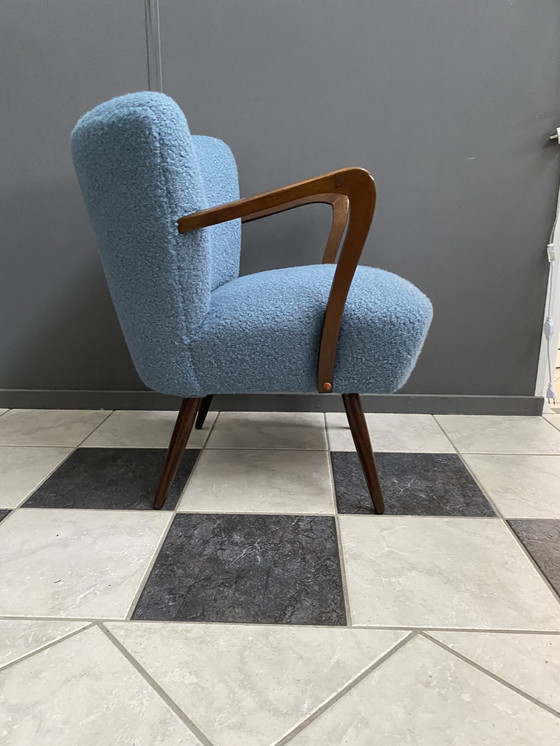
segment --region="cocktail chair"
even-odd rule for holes
[[[416,362],[431,322],[432,308],[428,299],[411,283],[387,271],[357,265],[375,212],[375,187],[371,175],[364,168],[347,168],[245,199],[239,199],[236,163],[228,145],[215,138],[191,135],[183,113],[172,99],[155,91],[128,94],[99,105],[80,119],[72,133],[73,158],[85,202],[94,226],[109,288],[135,366],[143,382],[153,390],[183,398],[153,506],[162,508],[198,413],[197,425],[201,428],[213,393],[314,392],[341,394],[353,437],[376,512],[385,508],[359,393],[393,393],[406,382]],[[310,203],[326,203],[332,206],[332,225],[321,264],[266,271],[239,277],[241,224]]]

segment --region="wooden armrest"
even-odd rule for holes
[[[318,363],[318,392],[328,392],[332,390],[337,346],[346,298],[373,219],[376,195],[374,182],[369,172],[364,169],[353,167],[343,169],[251,197],[204,210],[181,217],[178,221],[179,232],[184,233],[240,218],[247,222],[307,204],[318,203],[329,203],[333,210],[333,218],[330,232],[323,258],[323,263],[334,263],[338,249],[348,221],[348,226],[332,284],[323,324]]]
[[[323,256],[322,263],[334,263],[346,227],[349,209],[349,200],[343,188],[339,187],[348,177],[348,173],[357,169],[347,168],[254,196],[204,210],[182,217],[177,221],[179,232],[183,233],[194,230],[241,218],[243,222],[250,222],[274,214],[290,210],[303,205],[317,203],[330,204],[333,211],[331,228]]]

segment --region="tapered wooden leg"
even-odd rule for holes
[[[153,506],[156,509],[161,509],[164,505],[167,494],[175,476],[194,423],[201,398],[188,398],[183,400],[174,428],[167,454],[165,463],[159,481]]]
[[[195,425],[195,429],[199,430],[202,429],[214,395],[208,395],[202,399],[198,412]]]
[[[343,401],[353,438],[368,488],[376,513],[382,514],[385,510],[384,502],[368,430],[359,394],[342,394]]]

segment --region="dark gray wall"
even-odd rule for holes
[[[0,47],[1,93],[0,240],[2,244],[2,270],[0,274],[0,389],[127,389],[141,386],[131,363],[108,295],[93,238],[72,167],[69,143],[70,131],[77,120],[87,109],[109,97],[147,87],[146,35],[142,0],[97,0],[88,3],[65,0],[4,0],[0,17]]]
[[[560,14],[557,0],[296,0],[264,2],[260,0],[164,0],[160,1],[163,87],[185,110],[193,132],[219,136],[230,143],[238,159],[244,196],[347,165],[363,165],[374,173],[379,191],[378,211],[363,261],[405,275],[434,300],[435,319],[426,349],[405,392],[480,395],[533,395],[546,277],[545,247],[552,220],[558,179],[556,149],[546,141],[559,122],[560,56],[558,38]],[[0,217],[3,245],[0,389],[142,389],[128,357],[105,287],[70,163],[68,139],[71,126],[84,111],[112,95],[148,87],[143,1],[73,3],[68,0],[8,0],[4,5],[0,46],[4,79]],[[328,209],[316,206],[245,226],[243,272],[318,260],[327,230]]]

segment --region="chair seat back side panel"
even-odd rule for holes
[[[142,92],[119,97],[100,105],[81,118],[72,134],[72,153],[84,199],[97,235],[98,247],[116,311],[137,371],[146,385],[162,393],[170,393],[188,381],[195,390],[198,384],[188,351],[188,341],[200,325],[209,307],[211,289],[237,275],[240,244],[238,223],[179,235],[176,221],[180,216],[238,196],[236,164],[226,145],[209,138],[192,138],[182,111],[172,99],[160,93]],[[217,175],[211,173],[212,164],[219,166]]]

